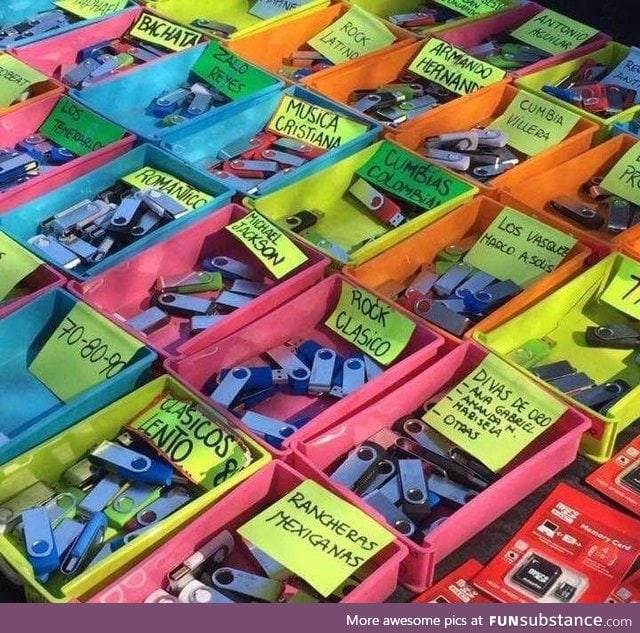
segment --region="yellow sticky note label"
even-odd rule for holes
[[[127,0],[56,0],[55,5],[60,8],[69,12],[83,19],[91,19],[96,18],[110,14],[125,8],[127,4]]]
[[[395,540],[393,535],[359,509],[344,501],[313,481],[306,480],[282,499],[270,506],[237,530],[241,536],[308,583],[323,596],[327,597],[362,566]]]
[[[311,145],[327,150],[331,150],[341,146],[365,133],[368,128],[365,124],[359,123],[337,113],[299,99],[285,95],[268,125],[267,129],[280,135],[299,140]]]
[[[540,97],[520,91],[502,115],[487,127],[505,132],[508,136],[508,142],[510,146],[529,156],[534,156],[557,145],[569,135],[580,119],[579,115],[571,112]]]
[[[444,41],[434,38],[427,42],[409,66],[409,70],[423,77],[440,85],[457,94],[464,95],[469,94],[500,81],[505,77],[506,73],[502,70],[469,55],[464,51]]]
[[[636,319],[640,319],[640,263],[625,257],[620,257],[619,263],[617,269],[607,287],[600,297],[601,300],[614,308]]]
[[[207,489],[212,489],[220,485],[234,474],[246,466],[247,459],[241,447],[232,435],[225,431],[223,427],[229,424],[211,411],[205,413],[195,401],[178,399],[168,394],[129,424],[129,428],[155,447],[159,451],[179,470],[193,482]]]
[[[42,347],[28,369],[33,374],[64,402],[68,402],[80,394],[114,377],[127,367],[137,352],[143,345],[83,303],[78,303],[69,312]]]
[[[15,287],[24,279],[40,266],[41,262],[28,251],[12,240],[5,233],[0,233],[0,301],[4,300]]]
[[[306,262],[308,258],[288,236],[276,226],[267,220],[257,212],[253,212],[225,228],[228,231],[244,244],[267,268],[277,279],[281,279]]]
[[[176,201],[182,204],[188,209],[195,210],[211,202],[213,197],[193,187],[187,183],[165,172],[152,167],[145,166],[121,179],[124,182],[140,190],[151,188],[157,189],[167,194]]]
[[[129,31],[129,35],[138,40],[151,43],[166,49],[177,52],[190,48],[198,44],[203,38],[202,34],[185,26],[177,24],[161,17],[153,15],[149,13],[143,12]]]
[[[614,166],[603,179],[602,186],[606,190],[635,204],[640,206],[640,143],[636,143]]]
[[[563,415],[567,407],[527,379],[514,368],[490,353],[484,361],[423,416],[425,422],[495,472],[501,470]]]
[[[359,7],[354,6],[339,19],[308,41],[309,45],[335,64],[356,59],[362,56],[390,46],[396,39],[395,35],[377,18]]]
[[[364,290],[342,281],[341,294],[334,310],[325,323],[332,330],[382,365],[388,365],[396,359],[407,346],[416,327],[415,323],[383,301]]]
[[[22,94],[35,84],[47,81],[47,77],[41,73],[25,64],[21,61],[7,54],[0,53],[0,107],[9,106],[13,104]]]

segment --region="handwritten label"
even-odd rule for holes
[[[367,354],[373,359],[383,365],[388,365],[396,359],[407,346],[416,327],[415,323],[375,296],[361,289],[342,282],[340,298],[334,310],[325,323],[332,330]]]
[[[637,205],[640,205],[640,143],[635,143],[614,166],[608,173],[603,180],[602,187],[611,193],[621,197]]]
[[[125,130],[117,125],[106,120],[67,97],[63,97],[57,104],[40,129],[40,133],[50,140],[67,149],[78,156],[85,155],[105,147],[121,139],[126,134]]]
[[[127,0],[56,0],[54,4],[58,7],[84,19],[91,19],[100,17],[124,9],[127,4]]]
[[[510,279],[522,287],[527,287],[544,275],[555,270],[571,251],[577,240],[535,219],[510,208],[505,208],[492,223],[465,257],[464,261],[500,280]]]
[[[250,249],[276,278],[280,279],[292,272],[308,260],[307,256],[302,252],[294,242],[277,227],[254,210],[248,215],[225,228]]]
[[[257,0],[249,11],[250,14],[261,19],[269,19],[296,9],[310,2],[312,0]]]
[[[84,304],[79,302],[70,311],[43,346],[29,367],[31,372],[64,402],[68,402],[80,394],[117,375],[126,368],[137,352],[143,345],[132,337]]]
[[[500,81],[505,77],[506,72],[469,55],[462,50],[446,42],[434,38],[428,41],[409,66],[409,70],[448,89],[457,94],[464,95],[469,94]]]
[[[503,114],[487,127],[508,133],[508,142],[510,146],[529,156],[534,156],[557,145],[568,136],[580,119],[579,115],[568,111],[540,97],[523,92],[519,92]]]
[[[513,4],[507,0],[434,0],[435,3],[453,10],[461,14],[466,17],[475,17],[485,15],[497,11],[502,11]]]
[[[634,103],[640,103],[640,49],[636,47],[632,47],[626,58],[619,63],[610,74],[601,81],[602,84],[609,84],[636,91]]]
[[[211,202],[213,197],[198,190],[187,183],[167,173],[152,167],[142,167],[137,171],[122,178],[122,181],[141,190],[148,188],[153,188],[161,190],[189,209],[194,210],[203,206]]]
[[[35,84],[47,81],[47,77],[36,70],[28,66],[19,60],[7,54],[0,54],[0,107],[9,106],[15,102],[22,94]]]
[[[41,262],[37,259],[28,251],[12,240],[5,234],[0,232],[0,302],[5,299],[14,288],[24,279],[40,266]]]
[[[327,597],[369,560],[373,558],[394,540],[394,536],[362,511],[336,496],[313,481],[307,480],[281,499],[240,527],[237,531],[242,537],[280,563],[287,569],[307,582],[323,596]]]
[[[545,9],[513,31],[511,34],[514,38],[550,54],[554,55],[570,51],[581,46],[598,34],[598,30],[588,26],[552,10]]]
[[[354,59],[367,54],[390,46],[396,39],[395,35],[379,20],[359,7],[354,6],[339,19],[308,41],[309,45],[335,64]]]
[[[601,300],[616,309],[636,319],[640,319],[640,264],[631,259],[621,256],[613,278],[601,296]]]
[[[267,73],[244,61],[222,46],[217,42],[211,42],[193,67],[192,71],[226,96],[234,100],[247,97],[264,88],[277,83],[277,79]]]
[[[311,145],[327,150],[335,149],[364,134],[369,129],[366,125],[352,120],[337,113],[299,99],[285,95],[269,124],[267,129],[280,135],[300,140]]]
[[[129,31],[130,36],[140,41],[148,42],[166,49],[176,52],[182,51],[197,45],[203,38],[202,34],[187,27],[148,13],[143,12]]]
[[[470,185],[446,172],[442,169],[401,148],[385,141],[371,159],[357,170],[357,174],[371,183],[406,201],[416,204],[425,210],[431,210],[465,193],[470,193],[473,189]]]
[[[162,453],[173,465],[181,471],[193,482],[210,490],[220,485],[234,474],[246,466],[247,459],[242,449],[233,436],[223,429],[213,413],[205,413],[195,401],[177,399],[168,394],[159,402],[147,410],[128,425],[131,430],[138,434]]]
[[[423,419],[433,428],[496,472],[504,467],[541,434],[548,429],[563,415],[567,408],[532,382],[527,380],[506,362],[490,354],[482,363],[424,415]]]

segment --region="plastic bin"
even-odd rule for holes
[[[229,205],[101,275],[82,284],[74,281],[70,282],[70,290],[133,335],[138,337],[163,356],[179,356],[185,345],[196,341],[202,334],[189,339],[188,320],[172,317],[170,324],[146,336],[128,327],[121,320],[130,318],[151,306],[152,288],[160,275],[177,275],[193,270],[201,270],[201,262],[207,257],[222,255],[243,261],[270,276],[264,265],[245,247],[224,228],[244,216],[247,211],[237,205]],[[307,262],[280,281],[264,295],[257,297],[247,306],[231,313],[218,325],[214,326],[209,334],[219,338],[229,336],[321,280],[329,261],[314,250],[300,246],[308,258]],[[125,295],[120,290],[127,287]]]
[[[536,440],[508,466],[501,479],[458,510],[441,525],[435,529],[419,544],[406,538],[387,525],[384,519],[351,490],[332,481],[327,474],[341,457],[382,429],[390,428],[398,419],[411,414],[422,407],[426,399],[461,380],[477,367],[487,355],[486,351],[469,341],[456,348],[438,362],[397,388],[394,392],[312,438],[294,442],[294,465],[303,475],[318,479],[330,490],[337,493],[376,518],[409,547],[409,555],[401,567],[400,582],[413,592],[420,593],[431,585],[436,564],[505,513],[571,463],[576,457],[581,435],[589,428],[589,420],[570,407],[553,426]]]
[[[120,399],[34,449],[0,468],[0,504],[39,480],[44,482],[55,489],[64,471],[75,463],[102,441],[113,439],[127,423],[165,391],[179,398],[192,399],[193,395],[170,377],[162,376]],[[0,536],[0,555],[24,579],[26,592],[31,601],[65,602],[90,595],[118,576],[147,553],[179,530],[191,520],[211,506],[242,481],[250,477],[271,460],[270,456],[248,438],[245,439],[256,461],[214,489],[203,494],[114,553],[65,583],[55,581],[45,586],[35,578],[30,564],[14,540],[5,534]]]
[[[211,201],[179,218],[171,221],[105,259],[85,272],[65,270],[65,274],[75,279],[84,280],[103,271],[167,237],[218,209],[230,201],[232,192],[213,180],[195,171],[165,152],[149,145],[143,145],[89,173],[29,203],[18,207],[0,217],[0,227],[15,240],[55,267],[55,263],[46,257],[37,249],[28,244],[27,240],[40,232],[38,227],[42,221],[87,198],[95,198],[97,194],[111,186],[121,178],[146,166],[161,170],[185,182],[212,197]]]
[[[3,412],[0,418],[0,431],[10,440],[0,447],[0,464],[12,459],[71,426],[81,419],[102,408],[130,391],[147,379],[150,368],[157,354],[144,347],[139,350],[127,367],[111,378],[64,403],[27,369],[44,344],[78,301],[64,290],[54,290],[43,295],[0,321],[0,348],[3,360],[0,370],[0,391],[4,393]],[[96,313],[96,319],[104,318]]]
[[[466,97],[451,104],[444,105],[414,120],[398,132],[389,131],[389,137],[407,148],[419,152],[425,138],[451,132],[465,131],[475,127],[490,127],[492,121],[502,114],[519,92],[515,87],[508,85],[497,85]],[[572,158],[580,155],[590,148],[598,128],[597,124],[586,118],[581,118],[567,137],[559,144],[535,156],[529,157],[518,165],[487,183],[481,183],[470,179],[480,190],[483,195],[496,198],[500,190],[521,182],[529,182],[532,177],[544,171],[554,168]]]
[[[340,19],[351,7],[344,3],[339,2],[324,9],[310,12],[272,27],[242,38],[231,40],[227,47],[240,56],[274,73],[278,73],[283,66],[283,59],[288,57],[293,53],[304,48],[308,41]],[[381,50],[315,73],[299,82],[306,85],[313,79],[332,75],[336,69],[369,59],[378,52],[390,53],[416,40],[414,36],[390,23],[384,25],[397,37],[395,42]]]
[[[584,439],[581,450],[582,454],[598,462],[604,462],[612,456],[617,435],[638,418],[637,404],[640,393],[640,367],[631,360],[632,356],[630,350],[596,349],[585,346],[583,333],[588,326],[598,326],[630,321],[623,314],[598,299],[615,274],[623,258],[620,254],[613,254],[518,316],[492,330],[479,329],[475,335],[476,340],[495,353],[506,358],[510,352],[529,340],[548,337],[557,343],[543,363],[565,360],[586,373],[598,384],[616,379],[626,380],[634,389],[612,407],[606,418],[598,414],[544,383],[545,387],[568,401],[591,419],[593,423],[592,429]],[[521,370],[529,376],[535,378],[529,371]]]
[[[208,167],[219,161],[217,157],[220,149],[235,141],[246,139],[263,131],[272,119],[285,95],[319,106],[367,126],[367,130],[353,139],[305,163],[288,174],[278,176],[258,187],[258,192],[252,195],[256,196],[270,193],[328,167],[347,155],[354,153],[374,142],[379,136],[381,129],[380,125],[307,89],[292,86],[281,92],[272,92],[245,103],[241,108],[228,111],[216,120],[199,121],[189,128],[168,133],[163,137],[162,146],[185,162],[219,182],[225,183],[208,171]],[[242,193],[246,194],[254,188],[248,185]]]
[[[58,187],[70,182],[101,166],[133,148],[136,138],[123,130],[123,138],[107,146],[75,159],[65,164],[52,169],[19,185],[13,186],[0,193],[0,214],[45,194]],[[41,100],[37,100],[11,112],[0,116],[0,144],[4,147],[13,147],[20,141],[38,131],[60,100],[61,96],[51,96]]]
[[[88,601],[92,603],[141,603],[153,591],[166,585],[166,574],[221,531],[228,530],[233,532],[265,508],[279,500],[303,482],[304,478],[292,469],[281,462],[273,462],[261,470],[188,526],[158,550]],[[395,540],[373,559],[378,568],[343,599],[341,603],[375,603],[385,601],[397,587],[400,564],[407,554],[406,548]],[[233,553],[231,559],[243,569],[247,563],[254,567],[255,563],[246,560],[244,556]]]
[[[584,61],[589,60],[608,65],[613,69],[626,57],[630,50],[627,46],[614,42],[609,42],[601,49],[539,72],[528,75],[517,80],[516,85],[538,94],[542,94],[547,99],[572,111],[601,126],[596,135],[596,142],[601,143],[612,135],[615,124],[621,121],[625,121],[636,113],[640,111],[640,104],[635,105],[622,113],[606,118],[598,116],[572,104],[560,100],[555,97],[542,92],[542,87],[546,85],[554,85],[577,71]]]
[[[637,113],[631,113],[627,111],[622,119],[614,124],[613,129],[613,135],[616,136],[622,134],[627,134],[633,136],[637,139],[640,138],[640,125],[632,121]]]
[[[258,356],[293,339],[303,340],[312,339],[335,350],[339,354],[347,357],[357,349],[323,324],[338,302],[344,277],[335,274],[302,293],[261,318],[254,321],[232,336],[220,340],[213,332],[205,331],[185,352],[189,357],[166,361],[165,368],[195,391],[203,393],[206,385],[221,369],[243,365],[247,366],[266,365]],[[289,455],[292,438],[301,433],[309,433],[331,421],[339,420],[357,410],[380,395],[384,391],[398,384],[419,367],[430,362],[443,344],[443,339],[422,324],[418,323],[405,349],[382,374],[343,399],[319,398],[278,393],[251,409],[256,412],[282,420],[313,416],[312,420],[290,438],[284,441],[282,451],[269,446],[274,455],[285,458]],[[243,429],[243,424],[238,418],[231,417]]]
[[[551,165],[542,172],[531,178],[505,187],[501,193],[500,200],[506,204],[514,204],[528,208],[538,214],[545,222],[557,224],[562,230],[570,232],[586,243],[596,242],[612,248],[639,233],[638,229],[633,228],[617,235],[608,232],[605,226],[597,230],[589,230],[548,208],[548,202],[559,196],[567,196],[593,204],[590,198],[582,196],[579,189],[594,177],[606,175],[615,165],[635,144],[637,140],[627,135],[622,135],[611,139],[559,165]]]
[[[284,221],[287,217],[304,209],[315,209],[324,213],[314,230],[346,250],[356,248],[349,255],[349,264],[359,265],[435,221],[474,196],[478,190],[471,185],[450,200],[387,232],[372,242],[357,246],[380,232],[381,224],[347,193],[357,170],[368,162],[384,144],[396,145],[384,140],[278,192],[252,201],[244,201],[285,229]],[[451,182],[457,185],[466,183],[452,175]],[[425,166],[431,165],[426,159],[422,159]]]
[[[39,13],[56,9],[58,8],[53,0],[5,0],[0,11],[0,28],[11,25],[32,17]],[[67,14],[76,21],[57,29],[22,39],[11,45],[13,47],[21,47],[39,41],[48,39],[54,34],[64,33],[98,22],[108,19],[114,15],[134,11],[135,4],[134,0],[128,0],[125,8],[107,15],[92,19],[84,19]]]
[[[217,107],[213,107],[207,112],[193,119],[188,119],[174,126],[162,127],[159,118],[153,115],[150,108],[154,99],[158,97],[163,91],[177,89],[187,80],[191,69],[203,53],[208,44],[201,44],[191,49],[162,58],[155,62],[140,66],[130,73],[116,76],[108,81],[99,83],[82,90],[70,90],[70,94],[74,95],[81,103],[118,124],[131,130],[138,136],[150,142],[158,143],[170,133],[185,134],[192,125],[200,125],[235,115],[238,111],[258,97],[281,90],[285,84],[274,76],[272,84],[243,99],[239,99]]]
[[[438,253],[445,248],[469,236],[481,236],[504,208],[502,204],[481,196],[463,205],[433,224],[358,267],[347,267],[344,271],[345,276],[383,295],[389,302],[394,301],[388,295],[389,284],[407,286],[423,265],[434,262]],[[578,242],[563,263],[553,272],[544,276],[513,299],[493,312],[478,324],[485,329],[495,327],[519,313],[562,285],[581,271],[591,250]],[[427,321],[430,327],[446,338],[459,343],[461,339]],[[521,208],[516,206],[516,210],[546,222],[546,220]],[[477,325],[466,332],[464,338],[471,337]],[[397,309],[404,309],[394,303]]]

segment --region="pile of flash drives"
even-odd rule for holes
[[[477,236],[471,236],[455,244],[450,245],[437,254],[435,262],[431,265],[424,266],[416,275],[398,300],[406,308],[422,318],[455,335],[460,337],[476,323],[519,294],[523,289],[510,279],[498,280],[489,274],[461,261],[477,240]]]
[[[347,359],[339,355],[336,351],[313,340],[293,341],[266,351],[263,359],[269,364],[258,366],[240,366],[222,369],[211,381],[211,399],[227,409],[245,411],[241,418],[245,425],[275,448],[280,449],[283,442],[311,420],[308,416],[293,420],[283,421],[248,410],[278,394],[286,394],[292,396],[341,398],[347,396],[382,373],[382,369],[369,357],[357,351]]]
[[[158,588],[143,601],[149,603],[273,603],[279,602],[292,603],[338,602],[374,570],[375,564],[369,562],[335,590],[328,599],[323,598],[309,585],[258,548],[226,530],[217,535],[167,574],[165,582],[166,589]]]
[[[550,54],[532,46],[518,42],[508,34],[500,34],[476,46],[466,49],[467,53],[473,57],[481,59],[495,67],[512,72],[541,61],[548,58]]]
[[[0,192],[27,181],[53,168],[64,164],[74,159],[74,154],[64,147],[50,141],[36,133],[18,142],[14,148],[6,148],[0,147]]]
[[[294,52],[289,56],[283,59],[283,66],[278,70],[279,74],[287,77],[296,81],[300,81],[306,77],[320,71],[335,66],[332,62],[319,52],[314,50],[310,46],[304,49],[300,49]]]
[[[95,200],[84,200],[43,221],[39,228],[41,233],[29,239],[29,243],[62,268],[70,270],[86,270],[103,261],[107,256],[144,237],[155,229],[187,213],[188,209],[160,190],[152,189],[138,190],[121,181],[112,187],[100,193]]]
[[[54,490],[42,482],[38,482],[7,502],[0,509],[0,531],[9,534],[23,548],[37,578],[42,582],[54,581],[56,576],[73,577],[106,558],[184,506],[201,493],[200,489],[179,473],[148,444],[127,431],[123,432],[113,441],[103,441],[85,457],[63,473],[58,490]],[[250,457],[241,445],[241,451],[233,453],[245,455],[244,465],[234,458],[233,473],[247,466]],[[220,485],[224,480],[222,476],[213,485]]]
[[[394,429],[383,429],[351,451],[330,476],[331,480],[352,490],[368,504],[384,516],[388,523],[403,535],[421,543],[429,532],[440,526],[449,516],[484,490],[500,477],[430,428],[421,420],[416,417],[399,420]],[[426,410],[436,403],[444,393],[427,401],[424,406]]]
[[[65,26],[72,23],[76,19],[72,14],[68,14],[61,9],[56,9],[39,13],[16,24],[4,26],[0,30],[0,47],[8,47],[15,43],[19,43],[23,39],[34,37]]]
[[[449,21],[464,18],[462,14],[448,8],[443,7],[432,2],[425,2],[422,6],[412,13],[390,15],[387,19],[392,23],[402,28],[421,34],[428,28],[432,26],[443,24]]]
[[[267,292],[274,282],[266,278],[244,262],[224,256],[213,256],[205,259],[201,265],[203,270],[185,272],[184,274],[159,277],[151,291],[152,306],[127,321],[128,326],[147,335],[165,326],[174,318],[189,319],[189,335],[193,336],[217,324],[229,313],[246,306],[255,298]]]

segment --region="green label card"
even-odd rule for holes
[[[308,41],[309,45],[335,64],[354,59],[389,46],[395,41],[396,37],[380,20],[359,7],[354,6],[339,19]]]
[[[370,160],[357,170],[357,174],[372,184],[404,200],[417,205],[426,210],[430,210],[473,190],[472,186],[450,174],[444,170],[409,152],[400,147],[384,141]]]
[[[91,19],[100,17],[124,9],[127,4],[127,0],[56,0],[55,5],[60,8],[69,12],[83,19]]]
[[[293,241],[276,226],[267,220],[257,212],[253,212],[225,228],[244,244],[250,251],[256,255],[267,268],[276,278],[280,279],[289,274],[307,261],[308,257],[303,253]]]
[[[323,596],[327,597],[369,560],[373,558],[394,540],[393,535],[362,511],[343,500],[311,480],[307,480],[281,499],[240,527],[237,531],[241,536],[296,575],[303,579]]]
[[[451,9],[467,17],[475,17],[485,15],[497,11],[501,11],[513,4],[507,0],[434,0],[437,4]]]
[[[637,143],[629,150],[623,156],[608,173],[603,180],[602,187],[611,193],[621,197],[637,205],[640,205],[640,142]]]
[[[280,135],[300,140],[313,146],[327,150],[331,150],[341,146],[365,133],[368,129],[367,125],[352,120],[337,113],[299,99],[285,95],[268,125],[267,129]]]
[[[341,294],[336,307],[325,323],[332,330],[357,347],[381,365],[388,365],[396,359],[407,346],[416,327],[415,323],[383,301],[363,290],[342,282]]]
[[[4,300],[11,291],[24,279],[40,266],[41,262],[28,251],[12,240],[5,234],[0,232],[0,302]]]
[[[63,401],[68,402],[80,394],[115,376],[124,369],[143,345],[132,337],[84,304],[79,303],[74,306],[45,343],[29,367],[31,373],[35,376]]]
[[[504,361],[490,353],[483,362],[422,417],[428,424],[495,472],[503,468],[562,416],[567,408]]]
[[[580,119],[579,115],[568,111],[540,97],[520,91],[502,115],[487,127],[505,132],[508,136],[508,142],[510,146],[529,156],[534,156],[557,145],[568,136]]]
[[[121,139],[126,133],[124,129],[115,124],[110,122],[66,97],[62,97],[41,127],[39,132],[51,141],[67,149],[78,156],[85,155],[105,147]]]
[[[192,68],[193,72],[226,96],[234,100],[244,98],[251,95],[260,90],[276,83],[276,78],[244,61],[222,46],[217,42],[211,42],[204,51],[202,55]]]
[[[149,13],[143,12],[129,31],[129,35],[137,40],[147,42],[160,47],[171,51],[178,52],[192,47],[198,44],[204,38],[202,34],[185,26],[177,24],[161,17],[153,15]]]
[[[167,173],[152,167],[143,167],[138,170],[120,179],[126,183],[141,190],[149,188],[153,188],[158,189],[166,193],[178,202],[184,205],[188,209],[194,210],[203,206],[213,200],[213,197],[198,190],[187,183]]]
[[[599,299],[618,310],[636,319],[640,320],[640,263],[625,257],[620,257],[618,267],[613,278]]]
[[[205,413],[195,401],[177,399],[168,394],[161,400],[130,423],[128,427],[156,447],[174,466],[185,474],[191,481],[208,489],[212,489],[220,485],[227,479],[246,465],[245,454],[233,436],[224,431],[213,412]]]
[[[576,243],[576,239],[533,218],[507,207],[496,218],[465,257],[464,261],[500,280],[510,279],[520,286],[525,288],[557,268],[567,256]]]
[[[464,51],[434,37],[428,41],[409,66],[409,70],[423,77],[440,85],[457,94],[464,95],[469,94],[500,81],[505,77],[506,72],[469,55]]]
[[[554,55],[573,50],[581,46],[598,34],[598,30],[590,27],[552,10],[546,9],[510,33],[514,38],[550,54]]]
[[[33,85],[47,81],[47,77],[41,73],[7,54],[0,53],[0,107],[10,106],[19,98],[21,94],[27,90]]]

